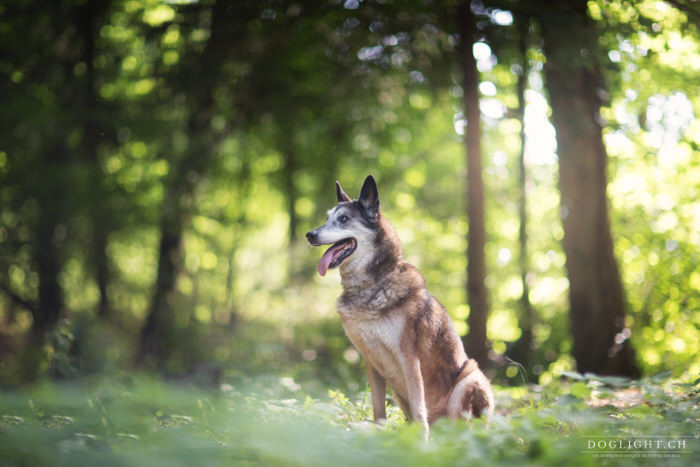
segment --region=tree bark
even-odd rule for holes
[[[221,68],[222,54],[226,50],[223,44],[227,44],[226,23],[229,18],[226,14],[227,2],[219,0],[212,7],[212,18],[211,33],[205,48],[193,63],[194,67],[183,76],[183,87],[188,93],[188,109],[187,132],[189,139],[188,147],[180,159],[174,164],[169,177],[160,222],[161,235],[159,245],[157,276],[149,311],[140,335],[140,345],[135,362],[142,366],[161,368],[173,351],[175,344],[175,316],[174,307],[177,279],[182,267],[183,257],[183,236],[197,184],[210,165],[219,140],[210,122],[215,113],[213,93]],[[189,88],[188,79],[196,76],[199,81],[196,88]]]
[[[39,219],[35,237],[34,254],[39,278],[38,303],[33,317],[32,332],[36,343],[42,342],[45,335],[57,323],[64,308],[64,297],[62,288],[59,281],[59,274],[62,268],[62,259],[56,243],[61,240],[60,235],[56,235],[62,227],[59,217],[55,214],[60,210],[60,197],[52,197],[42,200]],[[51,191],[57,196],[60,190],[55,185]]]
[[[108,230],[106,223],[109,216],[107,212],[108,208],[102,186],[103,179],[99,154],[99,136],[101,131],[98,119],[98,103],[94,62],[96,55],[96,46],[95,42],[97,31],[96,22],[99,16],[110,7],[108,2],[101,2],[87,1],[80,9],[78,21],[79,29],[84,41],[83,61],[86,65],[84,88],[85,110],[83,125],[83,147],[84,155],[89,165],[91,173],[88,190],[90,194],[89,205],[89,214],[92,230],[92,240],[91,259],[99,294],[98,308],[97,313],[100,318],[108,318],[111,312],[108,290],[111,274],[109,258],[107,254],[108,236]]]
[[[602,75],[597,64],[597,37],[587,14],[586,0],[573,2],[560,2],[540,16],[546,58],[545,73],[558,147],[562,219],[564,231],[563,247],[567,258],[566,264],[569,281],[570,314],[573,337],[573,352],[578,371],[637,377],[640,373],[630,341],[621,338],[625,322],[625,299],[617,263],[614,255],[606,192],[607,183],[606,174],[607,154],[603,143],[599,112],[601,104],[597,92],[602,82]]]
[[[516,18],[516,24],[519,30],[518,52],[520,58],[521,72],[518,77],[517,88],[518,107],[517,118],[521,125],[520,134],[520,146],[518,179],[520,196],[519,201],[519,265],[522,289],[522,294],[520,300],[520,315],[518,324],[521,331],[521,336],[508,351],[508,357],[522,364],[525,368],[529,368],[531,349],[532,351],[534,312],[529,297],[529,288],[527,277],[529,271],[527,225],[527,194],[526,187],[527,175],[525,163],[525,148],[526,144],[525,123],[525,111],[526,103],[525,98],[529,69],[529,63],[527,55],[528,45],[529,16],[523,15]]]
[[[246,212],[244,206],[239,206],[236,216],[229,222],[233,227],[230,234],[232,238],[232,246],[228,254],[229,261],[227,270],[225,308],[223,311],[229,313],[229,329],[232,333],[236,332],[239,321],[239,312],[235,295],[236,280],[237,276],[236,265],[236,257],[239,240],[246,228],[247,224]],[[239,191],[239,199],[243,200],[247,199],[250,191],[251,179],[250,159],[246,156],[242,154],[241,169],[238,174],[238,179],[236,183]]]
[[[285,197],[288,220],[287,271],[287,276],[289,281],[296,281],[301,279],[297,248],[298,248],[297,242],[298,238],[297,233],[299,223],[299,219],[296,212],[296,203],[298,199],[298,191],[295,182],[295,176],[298,164],[293,130],[289,127],[283,124],[280,128],[280,139],[279,146],[281,149],[284,160],[284,165],[282,169],[283,187]]]
[[[287,209],[289,218],[288,223],[288,244],[290,251],[294,248],[297,240],[298,218],[295,207],[298,196],[297,190],[294,179],[297,168],[297,161],[296,152],[292,141],[288,141],[283,149],[285,164],[283,170],[284,188],[287,204]],[[290,133],[285,131],[287,138],[291,137]]]
[[[193,100],[187,126],[190,137],[189,147],[183,157],[173,169],[169,180],[160,223],[160,238],[156,281],[147,319],[141,331],[140,348],[137,357],[137,364],[160,367],[168,358],[174,348],[175,322],[174,304],[176,293],[177,278],[181,270],[183,261],[183,244],[184,226],[190,214],[191,201],[200,178],[204,173],[216,148],[215,139],[211,133],[210,121],[213,113],[213,100],[210,95],[201,95]]]
[[[141,365],[156,366],[161,366],[173,348],[174,342],[174,313],[173,308],[176,289],[176,280],[181,268],[182,260],[182,214],[178,208],[165,206],[161,221],[161,236],[159,246],[157,277],[147,319],[141,331],[139,352],[137,356],[137,363]],[[171,187],[167,192],[176,196],[182,196]]]
[[[459,7],[459,20],[461,47],[461,62],[463,70],[463,93],[464,115],[467,122],[464,139],[467,161],[467,214],[469,223],[467,257],[467,290],[470,309],[468,318],[469,332],[465,340],[466,352],[483,367],[488,363],[488,345],[486,327],[489,306],[485,282],[486,272],[484,250],[486,238],[484,204],[484,190],[482,178],[482,163],[480,117],[478,88],[479,82],[478,72],[472,50],[476,35],[475,18],[470,8],[470,0],[464,0]]]

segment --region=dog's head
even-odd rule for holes
[[[357,200],[352,200],[343,190],[338,182],[336,182],[336,190],[338,203],[335,207],[328,211],[326,223],[306,234],[306,238],[312,246],[332,245],[322,256],[317,269],[320,275],[324,276],[328,269],[338,267],[345,261],[350,259],[358,250],[363,251],[370,248],[380,228],[379,221],[379,200],[377,186],[374,177],[370,175],[365,179],[360,196]]]

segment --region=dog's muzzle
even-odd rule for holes
[[[310,231],[305,234],[307,241],[313,246],[320,246],[320,244],[318,241],[318,233],[314,230],[315,231]]]
[[[355,238],[348,237],[332,243],[326,242],[322,242],[319,238],[318,229],[307,232],[305,236],[310,244],[315,247],[325,244],[331,244],[330,248],[325,251],[320,261],[317,269],[320,275],[324,276],[328,270],[337,267],[348,257],[354,252],[357,247],[357,242]]]

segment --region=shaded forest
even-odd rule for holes
[[[242,1],[11,1],[0,6],[0,208],[0,380],[5,387],[48,377],[64,378],[136,368],[174,377],[199,378],[221,384],[257,374],[275,374],[356,391],[365,385],[362,360],[344,335],[334,307],[340,288],[336,273],[322,279],[314,274],[318,252],[308,247],[302,233],[319,224],[335,200],[335,179],[354,197],[368,172],[379,181],[383,212],[396,228],[407,258],[424,273],[429,289],[446,306],[471,356],[478,359],[498,384],[548,383],[566,371],[635,377],[667,371],[679,378],[700,373],[700,201],[700,94],[700,9],[691,1],[439,1]]]

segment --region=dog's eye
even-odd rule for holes
[[[342,224],[344,224],[348,222],[350,220],[348,216],[346,215],[341,215],[339,218],[339,222]]]

